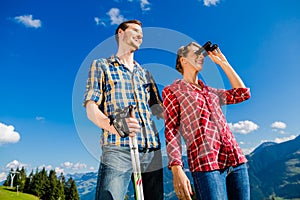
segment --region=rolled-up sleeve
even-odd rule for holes
[[[220,105],[236,104],[244,101],[250,98],[251,94],[250,93],[250,88],[234,88],[229,90],[217,89],[210,88],[210,90],[219,96],[220,101]]]
[[[163,101],[164,112],[165,124],[165,129],[166,147],[169,160],[169,165],[168,163],[169,168],[172,166],[178,165],[183,166],[182,155],[181,139],[179,130],[180,124],[180,110],[179,103],[176,97],[170,89],[169,87],[165,87],[162,93]]]
[[[151,109],[153,115],[157,116],[159,119],[161,115],[162,117],[163,109],[163,105],[161,97],[159,93],[159,91],[156,83],[152,75],[149,71],[146,71],[147,75],[149,78],[150,86],[151,84],[150,91],[150,98],[149,105]]]
[[[91,65],[89,71],[88,76],[85,93],[84,96],[83,106],[85,107],[87,102],[90,100],[94,101],[98,106],[100,105],[103,99],[103,90],[104,74],[101,67],[98,65],[101,65],[101,62],[99,62],[96,60],[94,60]]]

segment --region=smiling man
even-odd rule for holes
[[[153,121],[153,115],[159,117],[163,117],[162,101],[155,83],[150,72],[140,66],[134,59],[134,52],[139,49],[142,42],[143,36],[141,22],[137,20],[130,20],[122,23],[117,27],[115,36],[118,44],[118,50],[115,56],[108,58],[94,60],[90,68],[87,83],[84,102],[88,118],[96,125],[104,131],[101,138],[102,152],[97,184],[96,195],[97,200],[115,199],[118,200],[124,199],[133,172],[131,158],[129,143],[129,137],[136,137],[137,139],[143,182],[143,188],[145,199],[163,199],[163,184],[162,161],[158,134]],[[118,121],[116,114],[119,110],[125,110],[130,106],[135,108],[131,116],[128,116]]]

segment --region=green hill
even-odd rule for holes
[[[32,195],[19,192],[18,193],[12,190],[10,187],[0,186],[0,199],[7,200],[38,200],[39,198],[35,196]]]

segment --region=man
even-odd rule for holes
[[[115,35],[118,45],[118,50],[115,56],[107,59],[102,59],[94,60],[91,66],[87,83],[84,102],[88,118],[96,125],[104,131],[101,139],[102,149],[101,163],[100,164],[96,192],[96,200],[102,200],[111,199],[122,200],[124,199],[132,174],[132,165],[129,144],[129,137],[137,137],[138,143],[142,174],[144,195],[146,199],[163,199],[163,185],[162,162],[160,148],[160,141],[153,120],[153,115],[159,117],[163,116],[162,101],[159,95],[157,87],[150,73],[139,65],[134,59],[134,52],[140,47],[143,38],[142,25],[140,21],[136,20],[130,20],[122,23],[117,27]],[[125,109],[129,106],[134,107],[133,116],[125,117],[125,125],[121,123],[118,131],[114,123],[114,118],[116,111]],[[126,132],[125,129],[128,129],[128,135],[120,135],[120,132]]]

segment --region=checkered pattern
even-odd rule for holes
[[[132,73],[121,63],[117,57],[110,57],[112,58],[94,60],[90,68],[84,98],[84,107],[88,100],[95,101],[101,111],[108,116],[112,115],[116,109],[121,108],[121,109],[130,105],[137,107],[137,111],[135,112],[135,116],[138,120],[142,128],[141,132],[137,134],[138,142],[140,147],[159,148],[160,144],[157,131],[155,128],[153,120],[153,115],[158,115],[163,111],[162,106],[162,101],[159,95],[157,87],[151,74],[137,63],[136,62]],[[129,138],[121,138],[118,134],[114,134],[104,130],[102,139],[103,145],[112,144],[122,146],[129,146]]]
[[[200,171],[209,171],[218,169],[222,169],[228,166],[234,166],[243,163],[247,161],[227,124],[221,109],[221,105],[234,104],[241,102],[250,98],[250,92],[249,88],[237,88],[229,90],[220,90],[205,86],[203,82],[199,80],[202,90],[194,85],[181,80],[176,80],[174,83],[164,88],[162,95],[163,97],[163,104],[165,111],[165,134],[167,146],[167,151],[169,158],[169,166],[179,165],[183,166],[182,157],[182,147],[181,134],[186,145],[189,165],[191,172]]]

